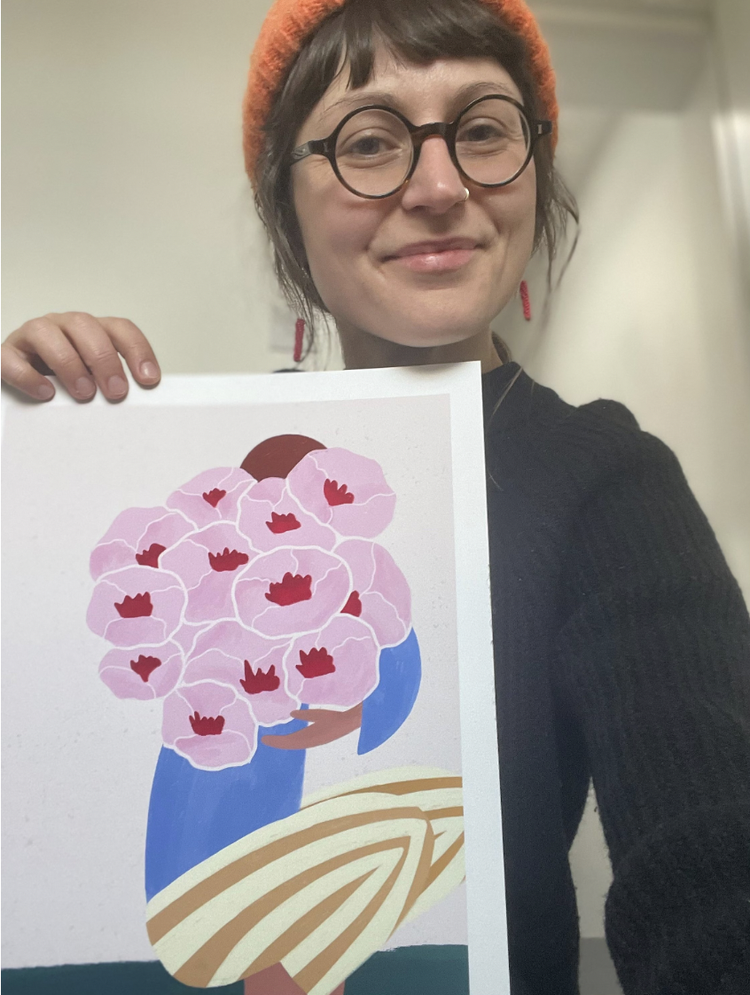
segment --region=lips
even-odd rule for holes
[[[479,246],[475,239],[456,237],[448,239],[432,240],[415,243],[402,247],[396,254],[385,257],[384,261],[419,274],[445,275],[458,272],[468,265],[474,258]]]
[[[455,237],[450,239],[430,240],[409,244],[386,256],[385,260],[421,255],[434,255],[440,253],[454,251],[470,251],[477,248],[477,241],[471,238]]]

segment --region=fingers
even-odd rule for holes
[[[18,353],[25,358],[31,367],[43,364],[56,376],[67,391],[78,400],[90,400],[96,392],[96,384],[79,352],[66,335],[59,321],[52,319],[63,316],[46,316],[27,322],[20,330],[16,348]],[[12,336],[7,344],[15,345]]]
[[[53,313],[27,322],[10,335],[2,347],[2,377],[9,384],[36,400],[47,400],[54,396],[55,386],[41,373],[42,368],[56,375],[64,387],[77,401],[91,400],[98,387],[110,401],[120,401],[128,394],[128,383],[120,357],[124,357],[135,380],[143,386],[156,386],[161,375],[154,353],[144,335],[133,322],[122,318],[98,318],[82,312],[69,312],[62,314]]]
[[[161,372],[155,355],[146,337],[133,322],[123,318],[105,317],[98,320],[109,335],[116,349],[125,359],[132,375],[137,382],[144,386],[155,386],[160,380]]]
[[[89,370],[96,385],[110,401],[123,400],[128,391],[128,382],[119,355],[110,336],[97,318],[82,312],[71,312],[64,314],[51,314],[46,316],[62,333],[62,339],[67,339],[68,345],[67,350],[60,337],[43,335],[38,328],[30,341],[36,352],[57,375],[70,393],[78,397],[82,396],[75,386],[84,387],[83,383],[79,381],[79,372]]]
[[[341,721],[343,716],[349,716],[353,717],[361,714],[361,703],[346,711],[318,708],[297,709],[290,712],[291,717],[310,723],[322,721]]]
[[[0,347],[1,369],[2,380],[34,400],[43,401],[51,400],[55,393],[55,389],[52,383],[32,366],[28,357],[11,343],[7,342]]]
[[[283,750],[304,750],[316,744],[310,740],[309,729],[305,729],[286,735],[277,735],[271,734],[261,736],[261,741],[264,745]]]
[[[298,709],[290,712],[290,717],[310,723],[323,719],[329,714],[328,710],[318,709]]]

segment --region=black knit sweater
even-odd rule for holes
[[[592,777],[615,878],[606,903],[606,937],[625,995],[746,995],[750,992],[750,623],[741,593],[670,449],[642,430],[624,406],[608,400],[573,408],[511,363],[483,376],[496,673],[511,967],[513,995],[569,995],[577,992],[578,924],[568,856]]]

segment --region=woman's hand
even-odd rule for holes
[[[128,383],[120,360],[123,356],[135,380],[145,387],[156,386],[161,375],[156,358],[147,339],[136,325],[127,319],[112,317],[97,317],[81,312],[69,312],[62,314],[52,313],[28,321],[9,335],[1,347],[2,380],[36,401],[48,401],[55,395],[55,387],[45,374],[54,374],[76,401],[89,401],[98,387],[109,401],[120,401],[128,394]]]
[[[286,735],[266,735],[261,737],[261,741],[266,745],[281,749],[305,749],[326,744],[343,737],[361,726],[362,716],[362,703],[344,712],[325,709],[301,709],[290,712],[292,717],[309,723],[308,727]]]

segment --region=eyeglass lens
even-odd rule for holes
[[[345,182],[356,192],[370,196],[384,196],[399,189],[410,171],[414,153],[412,141],[408,128],[396,115],[384,110],[363,109],[349,119],[339,134],[335,151],[338,168]],[[462,114],[456,136],[456,154],[458,162],[468,178],[480,184],[498,184],[510,181],[522,170],[526,162],[531,142],[531,136],[526,118],[512,103],[491,97],[480,102]]]

